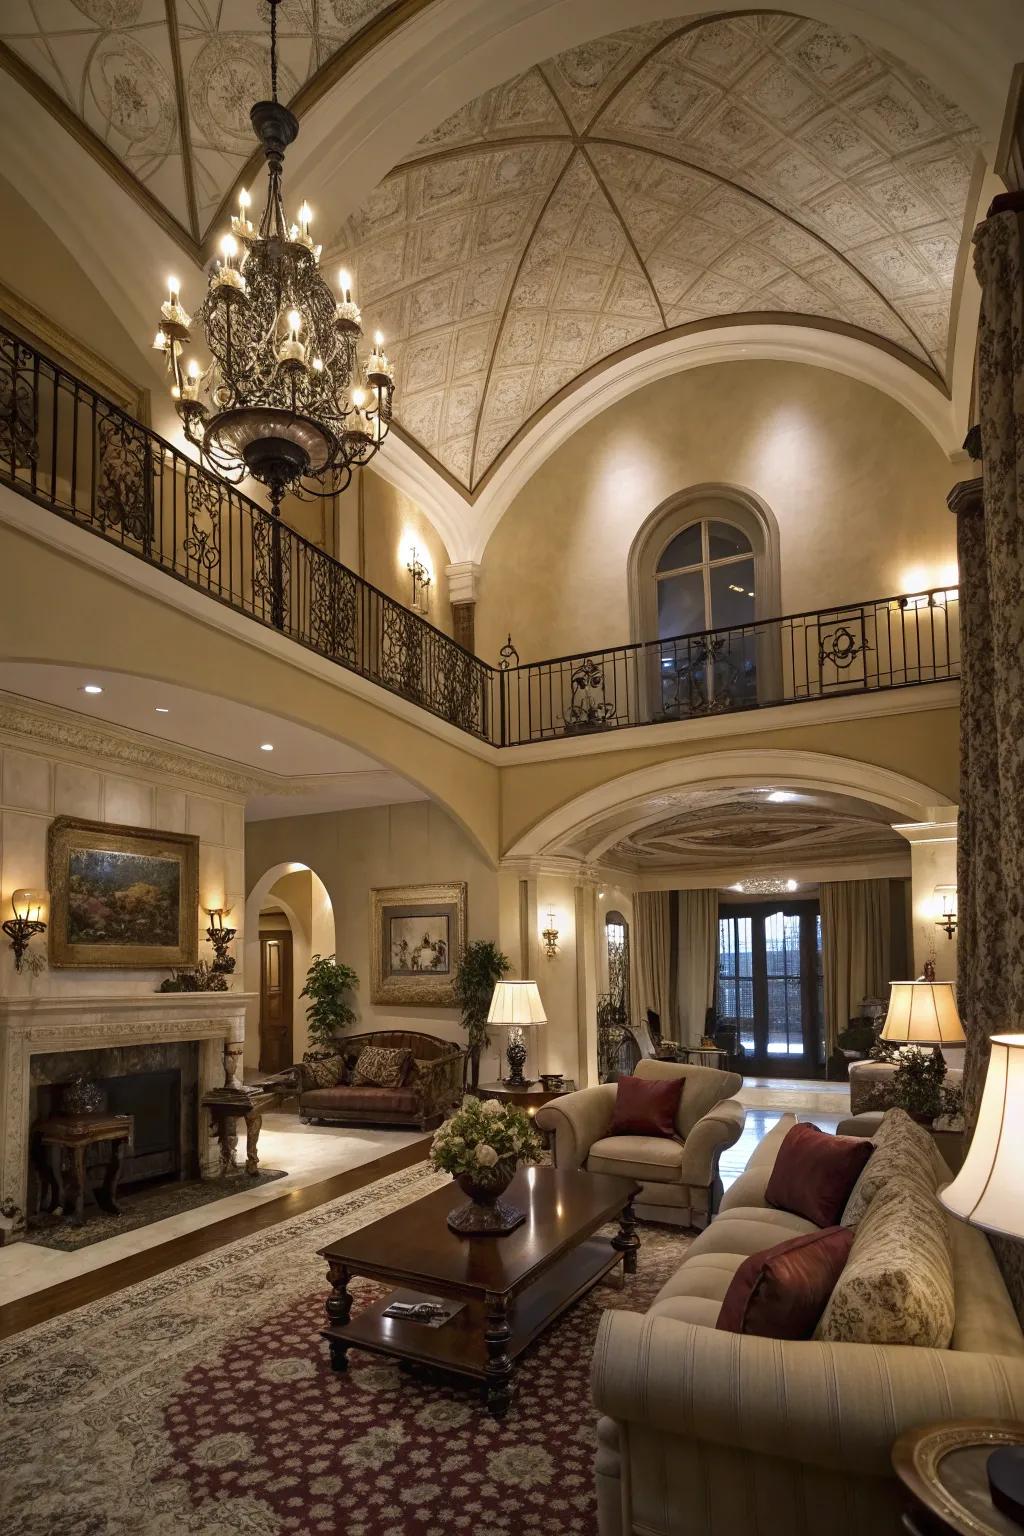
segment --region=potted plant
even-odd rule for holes
[[[524,1212],[499,1198],[511,1183],[520,1162],[538,1162],[542,1150],[540,1139],[528,1115],[522,1109],[467,1095],[461,1106],[436,1132],[430,1149],[433,1167],[451,1173],[459,1187],[470,1197],[468,1204],[456,1207],[447,1217],[449,1228],[462,1234],[499,1233],[510,1231],[524,1220]]]
[[[962,1091],[958,1086],[947,1087],[945,1081],[947,1073],[946,1063],[940,1051],[907,1046],[901,1050],[889,1090],[891,1104],[905,1110],[913,1119],[926,1126],[931,1126],[938,1118],[957,1119],[962,1113]]]
[[[455,975],[453,989],[456,1001],[461,1011],[461,1024],[466,1031],[469,1050],[469,1083],[474,1089],[478,1086],[481,1050],[488,1045],[487,1018],[495,985],[511,968],[509,960],[492,941],[476,940],[466,946]]]
[[[358,987],[358,974],[334,956],[323,957],[316,953],[312,958],[300,996],[311,999],[306,1012],[310,1050],[306,1054],[312,1058],[335,1055],[338,1050],[338,1033],[355,1020],[356,1014],[348,1000],[348,994]]]

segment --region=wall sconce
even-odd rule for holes
[[[12,895],[12,906],[14,917],[3,922],[2,928],[9,940],[14,953],[16,971],[21,971],[23,957],[32,938],[46,931],[47,893],[18,888]]]
[[[558,952],[559,931],[555,925],[555,912],[549,909],[547,916],[547,926],[542,932],[542,937],[545,947],[546,955],[548,959],[554,958]]]
[[[940,914],[935,920],[937,926],[945,931],[948,939],[952,940],[958,925],[957,898],[957,886],[952,884],[945,884],[934,887],[934,893],[940,903]]]
[[[407,568],[412,579],[412,594],[411,607],[422,614],[426,614],[429,608],[429,590],[431,583],[430,569],[419,559],[417,548],[412,546]]]
[[[232,912],[230,907],[205,909],[211,925],[207,928],[207,937],[214,950],[215,957],[211,970],[217,974],[228,975],[234,972],[236,962],[235,958],[227,953],[227,947],[235,937],[237,930],[224,924],[224,918]]]

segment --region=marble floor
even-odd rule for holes
[[[0,1306],[72,1278],[85,1274],[214,1223],[371,1161],[420,1138],[419,1131],[306,1126],[292,1112],[265,1113],[259,1143],[260,1161],[264,1167],[288,1169],[287,1177],[252,1189],[241,1178],[238,1194],[89,1246],[73,1254],[21,1242],[0,1250]]]
[[[723,1185],[727,1188],[743,1171],[758,1142],[772,1130],[784,1113],[794,1113],[798,1120],[813,1123],[823,1130],[834,1132],[839,1122],[850,1114],[848,1083],[782,1078],[753,1077],[745,1079],[738,1097],[747,1110],[744,1131],[737,1143],[722,1156],[720,1168]]]

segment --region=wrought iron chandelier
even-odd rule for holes
[[[171,278],[153,348],[166,354],[174,401],[186,436],[212,470],[236,483],[249,474],[268,488],[275,514],[285,493],[329,496],[346,489],[354,466],[368,463],[390,431],[394,373],[378,332],[359,385],[357,346],[362,330],[360,310],[353,300],[348,273],[340,272],[340,296],[336,299],[319,269],[320,248],[310,237],[311,210],[303,203],[296,223],[287,224],[282,189],[284,154],[299,132],[298,120],[277,98],[277,8],[282,0],[270,0],[272,100],[254,103],[249,115],[268,164],[268,199],[258,226],[249,221],[250,194],[241,191],[238,212],[220,243],[221,258],[210,273],[208,291],[197,316],[213,358],[205,370],[193,359],[182,365],[193,322],[181,303],[180,283]]]

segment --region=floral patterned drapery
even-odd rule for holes
[[[958,856],[959,956],[958,990],[967,1039],[964,1088],[969,1124],[976,1113],[993,1033],[1024,1030],[1024,198],[1013,193],[996,201],[975,233],[975,267],[982,290],[977,363],[978,402],[983,462],[983,514],[966,499],[958,523],[962,665],[961,712],[961,796]],[[1000,1260],[1018,1308],[1024,1313],[1024,1244],[1000,1242]]]

